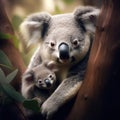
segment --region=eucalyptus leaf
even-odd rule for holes
[[[8,96],[12,99],[17,101],[23,103],[23,102],[25,99],[22,95],[13,88],[10,84],[6,83],[0,83],[1,85],[2,91]],[[0,82],[1,82],[1,81],[0,80]]]
[[[1,84],[6,81],[6,78],[4,73],[2,69],[0,67],[0,82]]]
[[[9,34],[0,33],[0,39],[10,39],[11,37],[11,35]]]
[[[29,99],[28,99],[24,101],[23,104],[25,108],[30,109],[36,112],[40,112],[40,108],[38,103],[37,100]]]
[[[11,73],[7,75],[6,79],[9,84],[15,77],[17,75],[18,69],[15,70]]]
[[[19,41],[15,35],[8,34],[0,33],[0,39],[9,40],[7,39],[12,39],[13,41],[14,46],[15,46],[17,49],[19,45]]]
[[[5,53],[1,50],[0,51],[0,64],[2,64],[8,66],[9,68],[13,68],[13,67],[9,59]]]
[[[2,66],[11,70],[12,68],[6,65],[2,64],[0,64],[0,66]]]

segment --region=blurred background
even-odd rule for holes
[[[23,58],[26,65],[28,65],[30,59],[33,53],[37,47],[37,45],[32,46],[28,47],[26,45],[22,39],[22,37],[19,32],[19,26],[25,17],[30,14],[35,12],[39,12],[44,11],[48,12],[53,15],[56,14],[60,14],[70,12],[72,12],[76,7],[81,6],[86,6],[88,5],[98,7],[100,8],[102,3],[101,4],[101,0],[4,0],[4,3],[6,11],[14,29],[15,33],[17,37],[17,38],[14,39],[14,43],[15,47],[19,50]]]

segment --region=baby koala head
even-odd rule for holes
[[[55,84],[56,80],[56,76],[54,72],[46,67],[42,65],[40,65],[38,66],[34,68],[33,67],[33,72],[34,76],[35,86],[36,86],[41,89],[49,89],[50,88]]]
[[[50,89],[55,85],[56,79],[55,71],[58,69],[54,68],[54,63],[52,62],[50,62],[46,64],[41,64],[35,67],[28,71],[27,70],[27,74],[25,74],[24,79],[29,83],[27,84],[32,84],[30,83],[34,84],[34,86],[40,89]]]

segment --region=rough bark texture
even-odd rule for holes
[[[25,70],[25,66],[23,61],[18,50],[14,47],[12,38],[10,39],[2,39],[0,36],[0,50],[1,50],[7,55],[13,66],[17,69],[18,69],[18,73],[14,80],[13,80],[12,84],[16,90],[20,91],[21,80],[21,76],[22,74]],[[20,110],[20,105],[19,105],[15,103],[8,105],[1,105],[0,103],[0,120],[9,120],[7,119],[14,120],[24,120],[26,119],[23,114]],[[14,34],[14,32],[11,24],[10,23],[10,22],[6,14],[4,7],[3,0],[0,0],[0,33],[7,34],[9,34],[13,36]],[[7,75],[10,71],[9,70],[1,66],[4,71]]]
[[[17,75],[15,79],[12,84],[13,84],[14,87],[18,90],[20,89],[21,75],[25,70],[25,66],[23,61],[18,50],[14,47],[13,42],[13,40],[11,39],[0,39],[0,50],[1,50],[7,55],[11,62],[14,67],[19,70]],[[4,7],[3,0],[0,0],[0,33],[9,34],[11,34],[13,37],[14,33],[14,32],[11,24],[6,14]],[[8,70],[4,68],[4,70],[7,74],[9,72]]]
[[[103,2],[102,11],[99,17],[97,28],[96,36],[93,45],[89,60],[86,74],[84,82],[80,89],[75,103],[69,115],[67,120],[111,120],[120,119],[120,114],[119,116],[120,108],[120,93],[119,95],[120,87],[120,36],[120,1],[118,0],[104,0]]]

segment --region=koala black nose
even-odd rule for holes
[[[69,59],[69,47],[66,43],[62,43],[60,44],[58,50],[59,48],[59,55],[60,59]]]
[[[47,86],[47,87],[51,87],[51,84],[49,79],[46,79],[45,82]]]

